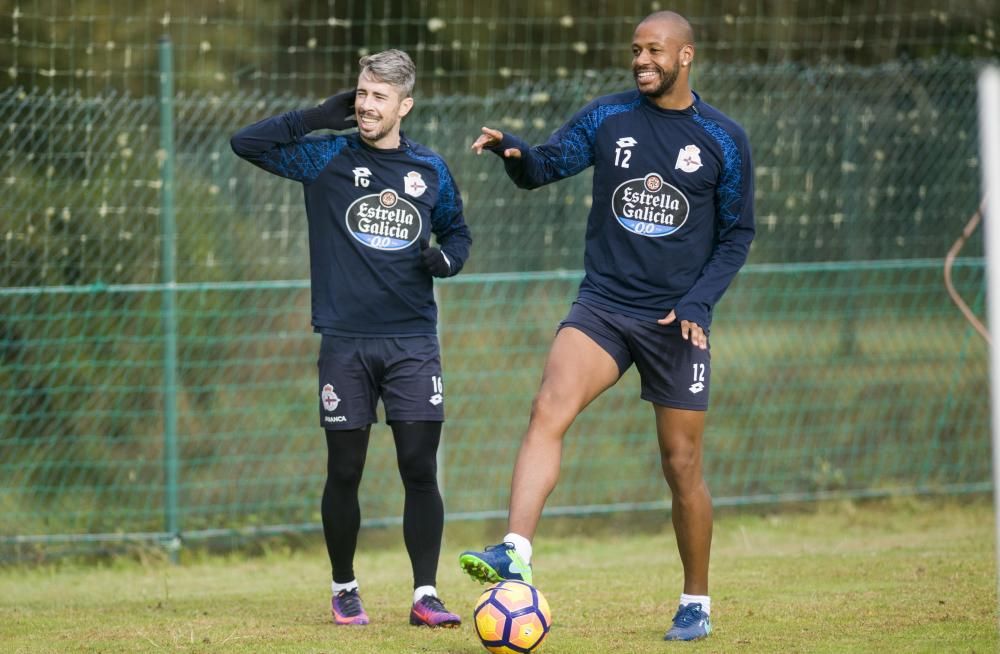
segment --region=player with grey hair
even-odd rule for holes
[[[358,492],[379,399],[395,441],[397,463],[404,488],[403,537],[411,561],[414,591],[409,624],[442,627],[460,625],[460,616],[447,610],[437,594],[436,576],[443,532],[444,508],[437,481],[437,456],[444,413],[444,390],[432,279],[457,275],[468,257],[471,244],[460,194],[448,167],[439,155],[402,134],[401,122],[414,106],[415,65],[405,51],[389,50],[361,57],[356,89],[334,95],[316,107],[286,112],[242,129],[231,138],[236,154],[268,172],[303,183],[309,232],[313,329],[321,335],[316,394],[320,426],[326,431],[327,473],[321,504],[322,523],[332,571],[332,615],[337,625],[368,625],[353,565],[361,519]],[[309,132],[325,129],[343,132],[356,127],[358,132],[316,135]],[[432,234],[439,246],[429,245]]]
[[[401,97],[406,98],[411,97],[415,83],[416,73],[415,65],[411,59],[405,52],[395,49],[391,49],[378,53],[364,56],[360,59],[361,75],[366,76],[376,81],[384,82],[396,87]]]

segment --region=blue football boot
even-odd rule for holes
[[[505,542],[492,546],[486,547],[484,551],[466,551],[460,555],[459,560],[462,569],[473,578],[484,583],[495,583],[505,580],[516,580],[531,584],[532,580],[531,568],[515,550],[513,544]]]
[[[673,619],[673,625],[664,636],[664,640],[671,641],[675,640],[684,641],[698,640],[707,637],[711,632],[711,624],[709,615],[703,611],[701,603],[692,603],[679,607]]]

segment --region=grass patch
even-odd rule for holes
[[[728,509],[717,516],[713,557],[713,636],[697,644],[669,644],[660,640],[675,607],[681,575],[671,528],[651,514],[595,519],[545,518],[536,543],[536,581],[551,603],[555,623],[544,653],[681,651],[690,652],[997,652],[998,634],[993,509],[983,497],[944,500],[899,499],[860,503],[824,503],[776,513]],[[189,553],[181,566],[171,566],[158,557],[114,560],[99,566],[63,562],[45,567],[10,568],[0,571],[0,640],[10,652],[340,652],[389,654],[418,652],[481,653],[470,623],[472,605],[483,588],[460,575],[456,562],[459,551],[495,540],[501,528],[494,523],[450,523],[447,529],[438,586],[448,605],[467,621],[460,629],[437,631],[408,627],[410,571],[397,529],[365,530],[356,566],[372,624],[365,628],[336,628],[329,622],[326,555],[317,540],[298,550],[278,545],[256,557]]]

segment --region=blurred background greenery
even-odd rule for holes
[[[994,1],[732,1],[712,3],[508,1],[56,2],[0,2],[0,482],[0,543],[4,560],[107,547],[132,539],[160,542],[317,529],[324,454],[314,392],[317,337],[310,332],[306,229],[300,188],[238,161],[227,145],[233,130],[266,116],[308,106],[353,83],[359,55],[390,47],[406,49],[418,64],[417,105],[403,129],[446,157],[463,195],[475,250],[463,274],[439,285],[448,415],[441,467],[450,519],[501,516],[515,451],[553,330],[576,293],[590,193],[590,172],[529,193],[514,189],[493,157],[474,157],[467,148],[483,123],[540,142],[593,96],[630,88],[629,48],[633,26],[652,10],[672,8],[688,16],[697,35],[694,89],[747,128],[755,157],[757,235],[748,264],[715,312],[713,392],[705,455],[714,496],[721,505],[905,493],[987,491],[990,487],[986,347],[945,293],[944,256],[980,205],[975,79],[983,65],[996,61],[1000,7]],[[660,478],[650,407],[638,400],[638,383],[631,372],[579,419],[568,436],[563,475],[548,510],[566,514],[666,509],[668,491]],[[383,426],[376,428],[362,492],[365,525],[394,524],[402,505],[391,440]],[[974,232],[951,271],[957,290],[980,316],[984,301],[982,240]],[[177,254],[173,278],[164,262],[164,238]],[[163,140],[162,111],[173,119],[173,140]],[[162,74],[164,37],[170,40],[172,63]],[[174,92],[160,96],[165,74]]]

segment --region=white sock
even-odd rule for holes
[[[335,595],[342,591],[349,591],[353,589],[359,589],[358,581],[355,579],[346,583],[342,583],[332,582],[331,589],[332,587],[332,593]]]
[[[531,542],[526,538],[510,531],[504,538],[504,542],[508,542],[514,545],[514,548],[518,555],[523,559],[525,563],[530,565],[532,554],[532,547]]]
[[[420,586],[415,589],[413,595],[413,602],[415,603],[423,597],[427,595],[437,597],[437,592],[435,586],[426,585],[424,586]]]
[[[709,596],[681,594],[679,604],[682,606],[695,603],[701,604],[702,611],[710,616],[711,610],[711,601]]]

